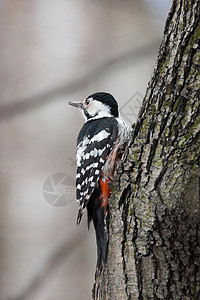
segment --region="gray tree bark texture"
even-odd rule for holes
[[[200,135],[200,0],[174,0],[171,7],[166,23],[163,40],[161,44],[157,61],[152,78],[149,83],[140,113],[124,160],[117,163],[114,181],[111,186],[112,194],[109,200],[108,231],[108,255],[106,265],[97,271],[93,291],[93,299],[200,299]]]

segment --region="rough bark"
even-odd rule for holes
[[[93,290],[93,299],[200,299],[200,163],[199,159],[200,141],[200,0],[174,0],[166,24],[163,38],[153,76],[149,83],[143,103],[124,162],[119,162],[116,167],[115,180],[112,184],[112,195],[109,201],[109,233],[108,256],[106,265],[96,273],[95,284]]]

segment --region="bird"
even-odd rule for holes
[[[108,210],[108,201],[110,194],[109,182],[113,180],[115,163],[117,156],[118,149],[130,139],[132,128],[120,117],[117,100],[109,93],[105,92],[97,92],[87,97],[85,100],[78,102],[67,102],[72,106],[78,108],[81,112],[85,121],[83,126],[80,131],[77,139],[76,160],[77,165],[76,184],[76,196],[79,207],[77,219],[77,224],[80,224],[85,208],[87,209],[87,215],[88,229],[92,220],[93,222],[96,235],[97,251],[97,266],[106,261],[107,251],[107,235],[106,218]]]

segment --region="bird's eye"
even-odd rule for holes
[[[86,101],[86,105],[87,105],[94,99],[92,98],[88,98],[84,101]]]

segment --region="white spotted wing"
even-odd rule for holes
[[[78,138],[76,160],[77,158],[77,174],[76,178],[77,198],[81,211],[85,208],[93,191],[99,180],[101,172],[103,168],[107,158],[112,150],[118,135],[118,130],[117,121],[113,118],[106,118],[98,120],[87,122],[83,127],[80,133]]]

